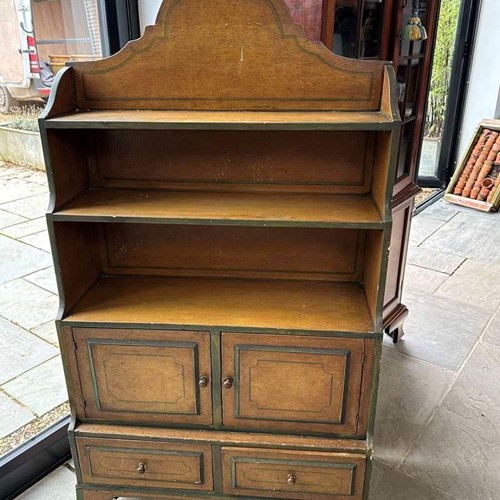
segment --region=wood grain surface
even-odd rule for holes
[[[80,301],[65,319],[69,321],[78,322],[142,323],[147,324],[225,326],[351,332],[373,332],[373,323],[363,289],[359,284],[298,281],[274,281],[258,280],[132,277],[101,278]]]

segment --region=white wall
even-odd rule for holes
[[[500,47],[499,34],[500,0],[483,0],[479,20],[470,76],[469,87],[467,92],[463,124],[457,161],[461,159],[479,122],[485,118],[495,118],[497,103],[499,97],[500,81]]]
[[[155,23],[156,16],[159,8],[163,0],[139,0],[138,4],[139,8],[139,17],[140,19],[141,35],[144,31],[144,27],[147,25],[151,25]]]

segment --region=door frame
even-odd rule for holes
[[[468,87],[477,30],[479,16],[482,0],[461,0],[461,6],[452,64],[450,83],[446,107],[446,111],[440,150],[437,162],[437,176],[418,176],[418,183],[420,187],[444,189],[449,183],[458,162],[457,154],[462,132],[462,125],[465,106],[465,99]],[[427,114],[427,101],[424,110],[424,118]],[[421,144],[424,137],[422,127]],[[417,160],[419,165],[421,152]]]

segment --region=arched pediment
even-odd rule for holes
[[[294,24],[283,0],[164,0],[155,25],[147,27],[143,37],[130,43],[116,55],[100,61],[73,64],[79,109],[234,110],[376,111],[380,109],[384,63],[377,61],[364,61],[348,59],[333,54],[320,43],[307,40],[302,27]]]

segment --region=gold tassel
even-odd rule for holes
[[[418,6],[413,11],[412,17],[409,18],[406,25],[403,28],[400,34],[400,38],[405,40],[414,41],[418,41],[427,39],[427,34],[426,30],[421,21],[418,15]]]

